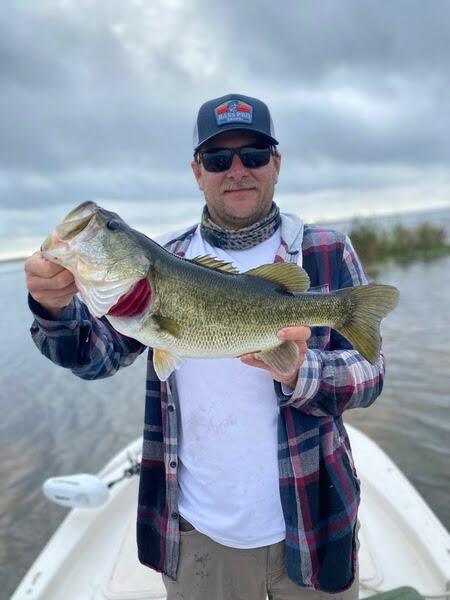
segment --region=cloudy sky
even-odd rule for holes
[[[193,123],[199,106],[206,100],[234,91],[259,97],[270,106],[284,161],[276,198],[282,209],[300,214],[307,220],[323,221],[354,215],[424,209],[450,205],[450,3],[446,0],[286,0],[276,3],[271,0],[127,0],[3,0],[0,28],[0,257],[34,251],[55,223],[79,202],[90,198],[118,212],[133,225],[152,235],[196,221],[203,203],[190,171]]]

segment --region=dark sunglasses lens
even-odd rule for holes
[[[213,152],[204,152],[202,156],[202,160],[204,167],[207,171],[214,172],[219,172],[227,170],[231,167],[232,161],[232,154],[230,150],[224,149]]]
[[[244,147],[236,149],[222,149],[208,152],[208,151],[202,153],[202,160],[205,170],[212,172],[222,172],[230,169],[234,153],[238,154],[243,165],[247,168],[258,168],[267,165],[270,160],[270,147]]]
[[[241,149],[240,154],[241,161],[243,165],[247,168],[258,168],[264,166],[268,164],[270,160],[270,147],[262,148],[251,148],[249,147]]]

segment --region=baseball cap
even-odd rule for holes
[[[270,143],[276,145],[280,143],[274,138],[275,134],[272,119],[267,105],[259,99],[239,94],[230,94],[207,101],[200,107],[195,125],[193,139],[194,152],[196,152],[203,143],[226,131],[242,130],[255,132],[265,137]]]

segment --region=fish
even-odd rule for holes
[[[210,256],[199,256],[191,260],[175,255],[144,234],[126,224],[119,215],[88,201],[77,206],[54,229],[41,246],[41,255],[48,260],[60,265],[72,272],[79,294],[93,316],[100,318],[105,317],[115,330],[152,348],[155,373],[164,382],[185,358],[239,357],[250,353],[280,374],[290,374],[300,351],[295,342],[280,339],[276,334],[282,328],[296,326],[328,326],[342,334],[365,359],[374,364],[379,357],[381,344],[380,323],[396,306],[400,292],[394,286],[371,283],[324,293],[309,291],[310,281],[305,270],[293,263],[265,264],[241,273],[231,264]]]

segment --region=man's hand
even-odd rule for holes
[[[72,273],[66,269],[44,259],[38,251],[26,260],[24,264],[27,288],[34,299],[55,318],[60,313],[61,309],[69,304],[73,296],[78,291]]]
[[[307,341],[311,335],[311,331],[309,327],[299,326],[297,327],[287,327],[277,332],[278,337],[284,341],[292,341],[296,343],[299,349],[299,355],[296,364],[292,364],[292,371],[289,375],[279,373],[275,371],[271,370],[269,366],[259,359],[255,359],[253,354],[244,355],[239,359],[247,365],[261,368],[267,370],[271,375],[274,380],[284,384],[294,389],[297,382],[298,370],[304,361],[305,355],[308,349],[307,345]]]

